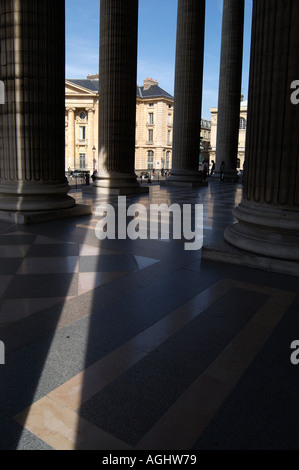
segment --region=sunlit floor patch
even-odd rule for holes
[[[231,280],[223,279],[198,295],[84,371],[74,377],[20,414],[15,419],[54,449],[122,449],[135,447],[137,449],[172,449],[183,450],[190,449],[243,375],[271,334],[295,297],[294,293]],[[170,339],[181,333],[186,326],[195,320],[225,296],[229,294],[234,304],[234,293],[239,290],[246,291],[250,294],[259,294],[262,304],[239,331],[217,356],[157,421],[147,433],[133,446],[116,435],[101,428],[90,421],[81,412],[82,406],[111,384],[123,377],[130,369],[140,363]]]

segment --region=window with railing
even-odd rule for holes
[[[154,125],[154,113],[149,113],[148,116],[148,125]]]
[[[148,134],[148,143],[153,143],[153,130],[151,129],[149,129]]]
[[[148,163],[148,170],[149,170],[153,169],[154,159],[154,152],[152,151],[148,151],[147,157]]]
[[[79,161],[80,169],[85,169],[86,167],[86,154],[84,153],[80,153],[79,157]]]
[[[166,158],[165,165],[165,169],[168,170],[170,169],[170,152],[168,152],[170,151],[166,152]]]
[[[240,122],[239,127],[240,130],[245,130],[246,128],[246,120],[244,118],[240,118]]]

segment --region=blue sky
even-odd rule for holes
[[[148,77],[156,79],[161,87],[169,93],[174,94],[175,45],[176,39],[177,0],[139,0],[138,68],[137,83],[142,86],[144,78]],[[89,74],[98,73],[99,51],[99,20],[100,0],[66,0],[66,78],[85,78]],[[218,99],[219,74],[221,39],[222,11],[223,0],[206,0],[205,57],[204,70],[202,118],[210,119],[210,107],[217,106]],[[242,92],[247,100],[248,92],[248,84],[251,26],[252,0],[245,0],[246,5],[245,16],[244,50]]]

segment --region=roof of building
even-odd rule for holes
[[[99,85],[99,80],[97,79],[92,79],[94,80],[88,79],[67,79],[68,82],[74,83],[74,84],[87,89],[94,92],[98,93]]]
[[[146,89],[142,86],[137,86],[136,93],[137,97],[146,99],[164,97],[173,100],[173,96],[168,93],[157,85],[153,85]],[[67,81],[91,91],[98,93],[99,89],[99,79],[67,79]]]
[[[164,97],[174,100],[173,96],[161,88],[157,85],[153,85],[149,87],[151,88],[146,89],[142,86],[137,86],[137,96],[141,97],[142,98],[151,98]]]

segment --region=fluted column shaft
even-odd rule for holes
[[[1,53],[0,79],[4,81],[6,89],[6,104],[0,107],[0,210],[14,211],[19,210],[28,211],[47,210],[72,207],[76,202],[66,195],[69,189],[65,176],[65,107],[65,87],[64,82],[65,54],[64,50],[65,36],[65,8],[63,0],[3,0],[0,4],[0,16],[1,26],[0,31]]]
[[[100,77],[99,144],[99,170],[94,187],[115,189],[127,187],[139,187],[134,171],[135,151],[136,105],[137,55],[138,21],[138,0],[101,0],[100,7]]]
[[[227,229],[225,236],[227,240],[238,247],[277,258],[299,260],[299,144],[298,140],[299,118],[298,107],[291,102],[291,83],[299,76],[298,43],[299,3],[294,0],[278,0],[271,2],[264,0],[253,0],[253,29],[249,93],[247,139],[246,145],[245,184],[243,201],[235,212],[239,223]]]
[[[205,0],[178,0],[178,7],[177,33],[176,54],[175,85],[174,133],[173,134],[173,167],[169,181],[194,181],[199,180],[199,174],[198,170],[199,164],[201,117],[203,73],[204,37],[205,21]]]
[[[224,0],[223,7],[222,37],[219,88],[218,111],[217,133],[216,154],[216,171],[218,172],[223,161],[225,164],[225,179],[230,179],[237,176],[237,166],[239,134],[240,104],[242,77],[243,44],[244,26],[244,0]]]

